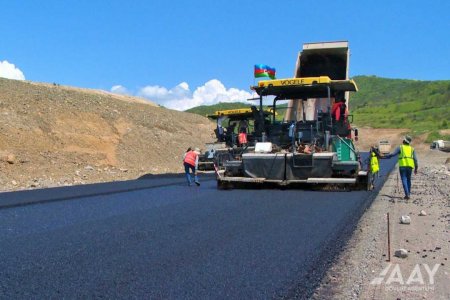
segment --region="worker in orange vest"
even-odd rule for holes
[[[199,158],[200,150],[199,148],[195,148],[195,150],[191,150],[191,148],[188,148],[188,150],[185,154],[184,156],[183,163],[185,168],[185,172],[189,187],[192,183],[190,171],[191,169],[193,176],[194,174],[194,181],[197,186],[201,186],[200,185],[197,175],[198,162]]]
[[[332,107],[331,112],[333,119],[336,122],[342,121],[343,123],[346,119],[348,114],[348,111],[345,102],[346,102],[345,98],[337,98],[335,101],[335,102]]]
[[[342,127],[348,129],[348,134],[345,136],[350,139],[351,139],[351,128],[350,124],[348,120],[348,110],[346,104],[346,100],[344,96],[344,95],[340,93],[336,95],[335,102],[332,106],[331,113],[333,120],[333,122],[338,124]]]
[[[239,144],[241,147],[245,147],[247,144],[247,137],[246,130],[243,128],[241,128],[241,131],[238,136],[238,140]]]

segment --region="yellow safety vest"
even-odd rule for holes
[[[371,172],[374,173],[378,172],[379,170],[379,166],[378,159],[375,153],[373,152],[371,152],[371,157],[370,162]]]
[[[409,145],[401,145],[400,148],[400,153],[398,157],[399,168],[400,167],[407,167],[414,168],[415,166],[414,160],[413,158],[414,148]]]

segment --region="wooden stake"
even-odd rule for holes
[[[390,251],[390,224],[389,211],[387,214],[387,230],[388,246],[388,257],[387,262],[390,262],[391,258]]]
[[[399,188],[399,175],[397,172],[397,177],[396,184],[397,182],[396,187],[396,191],[399,192],[400,191]]]

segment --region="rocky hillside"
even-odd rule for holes
[[[204,117],[198,115],[165,109],[142,99],[111,94],[107,92],[4,79],[0,79],[0,191],[16,189],[78,184],[138,178],[142,175],[181,171],[181,157],[187,147],[192,146],[200,147],[210,140],[214,125]]]

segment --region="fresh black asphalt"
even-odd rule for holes
[[[201,187],[189,187],[179,178],[143,179],[144,181],[161,180],[161,184],[119,193],[101,193],[95,196],[25,205],[0,209],[0,298],[137,298],[200,299],[297,297],[302,298],[308,296],[329,261],[338,250],[341,241],[348,237],[349,231],[378,191],[327,192],[263,189],[218,191],[214,180],[204,178]],[[395,164],[395,159],[381,161],[381,181]],[[12,194],[0,194],[0,203]],[[49,189],[48,193],[54,195],[56,190]]]

